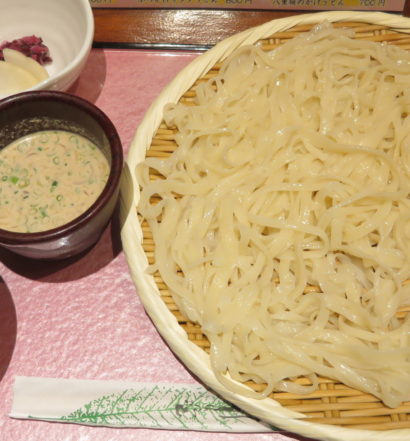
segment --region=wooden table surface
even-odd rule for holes
[[[235,10],[165,9],[136,9],[114,8],[98,8],[93,10],[95,19],[95,45],[101,47],[157,48],[171,48],[175,47],[192,49],[211,46],[229,36],[238,32],[274,19],[293,15],[306,13],[308,11],[286,11],[282,10],[268,11]],[[403,15],[410,16],[410,0],[407,0],[404,8]]]
[[[211,46],[223,39],[242,30],[264,23],[273,19],[303,13],[302,11],[259,11],[237,10],[155,9],[138,9],[103,8],[94,10],[95,24],[95,46],[111,47],[119,45],[123,47],[156,47],[165,48],[174,46],[191,48]]]

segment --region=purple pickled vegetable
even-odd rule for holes
[[[52,59],[50,56],[48,47],[43,44],[42,38],[33,35],[31,36],[27,36],[14,40],[10,42],[6,41],[0,45],[0,60],[4,60],[3,51],[4,48],[8,48],[16,50],[24,54],[25,56],[30,57],[36,61],[40,64],[43,65],[52,61]]]

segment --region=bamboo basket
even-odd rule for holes
[[[197,324],[189,322],[178,310],[165,284],[159,274],[149,275],[145,271],[149,263],[153,263],[155,246],[147,224],[140,224],[136,209],[139,197],[139,188],[134,172],[136,165],[147,156],[168,156],[177,146],[174,140],[174,130],[166,126],[162,118],[164,105],[169,102],[192,101],[195,95],[195,85],[217,73],[222,60],[240,45],[259,43],[266,50],[271,50],[297,35],[310,30],[312,26],[326,20],[340,26],[354,29],[356,38],[389,43],[410,50],[410,19],[385,13],[340,11],[315,13],[275,20],[226,39],[196,59],[176,76],[152,104],[136,133],[127,159],[121,193],[122,241],[132,277],[144,306],[159,332],[182,362],[205,384],[221,396],[252,415],[284,430],[313,438],[328,440],[389,441],[410,439],[410,401],[394,409],[387,408],[375,397],[326,378],[320,378],[320,388],[315,392],[304,396],[287,393],[273,393],[270,397],[260,400],[248,398],[245,391],[249,387],[258,391],[258,384],[237,385],[243,389],[244,394],[233,393],[220,383],[211,369],[208,355],[209,343]],[[399,313],[403,318],[410,310],[406,309]]]

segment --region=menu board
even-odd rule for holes
[[[92,7],[97,8],[195,8],[218,9],[224,9],[277,10],[281,9],[292,10],[368,10],[391,11],[403,11],[405,0],[90,0]]]

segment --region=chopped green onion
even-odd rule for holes
[[[42,217],[43,218],[48,217],[48,214],[46,212],[46,207],[40,207],[40,209],[39,210]]]

